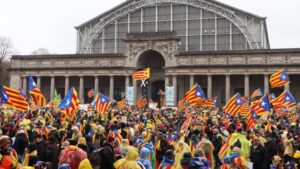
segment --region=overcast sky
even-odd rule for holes
[[[28,54],[38,48],[46,48],[52,53],[76,53],[76,31],[74,27],[104,12],[120,3],[126,0],[0,0],[0,36],[5,36],[11,39],[19,54]],[[300,47],[300,0],[218,0],[233,6],[258,15],[267,17],[267,23],[271,48],[291,48]]]

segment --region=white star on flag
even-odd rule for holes
[[[287,96],[286,99],[288,101],[291,99]]]
[[[284,81],[286,78],[286,77],[283,73],[282,78]]]
[[[197,96],[201,96],[201,93],[199,92],[196,93]]]
[[[242,102],[241,101],[240,99],[237,99],[237,102],[238,104]]]
[[[35,87],[36,87],[36,86],[35,82],[32,82],[32,86]]]
[[[262,107],[263,107],[267,104],[264,102],[261,103]]]
[[[103,97],[102,102],[105,102],[105,99]]]
[[[6,99],[9,97],[5,94],[3,94],[3,97]]]
[[[65,105],[67,106],[71,103],[69,102],[71,101],[67,100]]]

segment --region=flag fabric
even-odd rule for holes
[[[35,102],[33,97],[31,95],[30,97],[29,103],[30,109],[31,110],[37,110],[38,108],[37,104]]]
[[[186,131],[188,128],[190,124],[192,119],[192,115],[194,114],[190,113],[186,116],[186,118],[182,125],[181,126],[181,130]]]
[[[132,76],[133,80],[143,80],[151,78],[150,77],[150,68],[146,68],[146,69],[139,71],[135,72]]]
[[[186,104],[185,100],[183,99],[179,101],[178,102],[178,109],[181,110],[185,109],[187,105]]]
[[[223,108],[225,112],[232,116],[235,116],[238,111],[239,113],[240,108],[242,107],[243,103],[241,96],[238,93],[236,94],[231,98],[230,98],[226,104]]]
[[[242,102],[245,103],[250,102],[252,100],[247,96],[243,96],[242,98]]]
[[[206,99],[205,101],[200,103],[199,106],[208,107],[216,107],[217,103],[217,97],[213,97],[213,98]]]
[[[95,93],[94,89],[90,89],[87,94],[88,98],[92,98],[93,97]]]
[[[252,110],[259,116],[263,115],[264,114],[269,113],[271,108],[271,104],[270,104],[268,95],[266,95],[264,96],[255,103],[256,104],[251,105]]]
[[[290,107],[296,104],[296,101],[290,92],[286,91],[285,91],[277,97],[272,100],[272,103],[275,108],[284,107]]]
[[[249,105],[245,104],[243,105],[242,105],[239,111],[240,115],[244,117],[248,117],[247,116],[250,112],[251,111],[251,107]]]
[[[232,134],[230,134],[227,139],[226,141],[222,146],[218,154],[219,158],[222,159],[223,159],[223,158],[226,154],[227,152],[230,148],[230,141],[232,137]]]
[[[185,94],[184,98],[186,102],[192,105],[196,105],[201,103],[201,102],[205,101],[206,98],[204,93],[200,86],[197,84],[196,84]]]
[[[118,102],[117,103],[118,108],[122,110],[123,109],[128,109],[129,107],[129,106],[128,102],[124,99]]]
[[[111,105],[112,101],[106,96],[100,93],[99,92],[95,106],[96,113],[97,112],[101,114],[105,115],[108,107]]]
[[[261,89],[257,89],[252,93],[251,98],[252,99],[254,99],[256,97],[260,97],[264,94],[263,93]]]
[[[78,98],[76,90],[73,88],[71,88],[65,97],[60,104],[59,107],[62,111],[66,113],[66,116],[72,117],[72,119],[77,111],[78,111],[79,107],[79,102],[80,102]]]
[[[27,111],[29,107],[28,108],[28,104],[24,97],[21,95],[19,91],[5,86],[3,86],[2,91],[2,95],[1,100],[2,104],[7,106],[16,108],[18,110],[23,111]]]
[[[22,96],[26,99],[27,99],[26,93],[21,87],[19,91]]]
[[[45,107],[46,105],[46,99],[41,92],[39,88],[37,88],[37,86],[31,75],[29,75],[28,87],[29,91],[29,92],[32,96],[34,100],[38,106]]]
[[[140,109],[147,105],[147,99],[145,97],[141,97],[137,100],[136,105],[136,106],[139,110]]]
[[[286,73],[284,69],[281,69],[281,70],[271,75],[270,80],[270,84],[272,88],[281,87],[289,83],[289,78]]]
[[[246,129],[247,131],[250,130],[255,127],[255,126],[257,122],[258,117],[257,116],[256,112],[252,111],[252,112],[248,114],[247,119],[247,124]]]

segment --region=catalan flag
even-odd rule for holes
[[[185,109],[187,105],[186,104],[185,100],[183,99],[179,101],[178,102],[178,109],[181,110]]]
[[[270,112],[270,108],[271,108],[268,95],[263,96],[258,102],[257,102],[251,106],[252,110],[259,116],[260,116],[266,113]]]
[[[74,117],[75,113],[78,111],[79,107],[79,102],[80,102],[77,96],[77,93],[75,89],[73,88],[71,88],[65,97],[62,101],[59,106],[60,109],[66,113],[66,116]]]
[[[281,87],[289,83],[289,78],[286,73],[284,69],[281,69],[281,70],[271,75],[270,80],[270,84],[272,88]]]
[[[184,97],[185,101],[192,105],[196,105],[201,103],[201,102],[205,101],[206,98],[204,93],[200,86],[197,84],[195,84],[185,95]]]
[[[246,130],[250,130],[255,127],[256,123],[257,123],[257,119],[258,119],[257,115],[253,110],[252,112],[248,114],[247,119],[247,123]]]
[[[135,72],[132,76],[133,80],[143,80],[151,78],[150,77],[150,68],[146,68],[146,69],[139,71]]]
[[[36,84],[31,75],[29,75],[29,79],[28,84],[29,92],[32,96],[35,102],[38,106],[45,107],[46,105],[46,99],[41,92],[39,88],[37,88]]]
[[[250,112],[251,111],[251,107],[249,105],[245,104],[243,105],[242,105],[239,111],[240,115],[244,117],[248,117],[247,116]]]
[[[137,100],[136,105],[136,106],[139,110],[140,109],[147,105],[147,99],[145,97],[141,97]]]
[[[27,99],[26,93],[21,87],[19,91],[22,96],[26,99]]]
[[[124,99],[118,102],[117,103],[118,108],[121,109],[128,109],[129,107],[129,106],[128,102]]]
[[[192,113],[189,113],[186,117],[186,118],[182,125],[181,126],[181,130],[186,131],[188,128],[191,122],[192,118]]]
[[[28,108],[28,104],[25,99],[20,93],[20,92],[14,89],[4,86],[3,85],[2,91],[2,95],[1,99],[2,105],[3,105],[15,108],[18,110],[23,111],[27,111],[29,107]]]
[[[101,114],[105,115],[108,107],[111,105],[111,100],[106,96],[100,93],[99,92],[95,106],[96,113],[97,112]]]
[[[252,99],[254,99],[256,97],[260,97],[264,94],[263,93],[261,89],[257,89],[252,93],[251,98]]]
[[[290,92],[286,91],[285,91],[276,98],[272,100],[272,103],[275,108],[282,107],[290,107],[296,104],[296,101]]]
[[[216,107],[217,105],[217,96],[216,96],[212,98],[210,98],[206,100],[202,103],[200,104],[201,106],[212,107]]]
[[[230,146],[230,141],[232,138],[232,134],[230,134],[227,139],[226,141],[222,146],[218,154],[219,158],[222,159],[223,159],[223,158],[227,153],[227,152],[230,148],[231,144]]]
[[[230,98],[226,104],[223,108],[225,112],[232,116],[235,116],[238,111],[239,113],[240,108],[242,107],[243,103],[241,96],[238,93],[236,94],[231,98]]]

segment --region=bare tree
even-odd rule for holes
[[[9,76],[9,74],[7,70],[9,67],[9,61],[7,60],[13,53],[15,51],[12,43],[10,39],[6,37],[0,36],[0,86],[5,85],[3,84],[8,84]]]
[[[39,48],[37,49],[30,54],[32,55],[49,55],[50,53],[48,49],[44,48]]]

